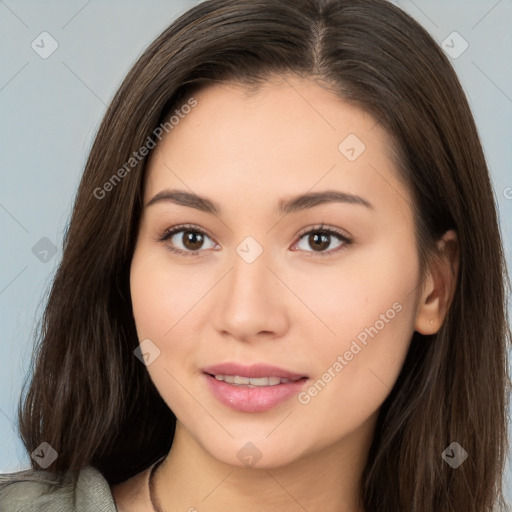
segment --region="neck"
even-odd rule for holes
[[[311,512],[364,512],[360,500],[361,478],[374,430],[376,417],[372,417],[366,425],[335,444],[316,452],[301,457],[283,466],[268,468],[253,468],[228,465],[214,458],[197,443],[178,421],[171,450],[156,472],[153,484],[156,497],[162,512],[197,511],[207,508],[211,512],[224,512],[228,503],[230,509],[251,510],[257,502],[259,510],[278,510],[285,512],[304,510]]]

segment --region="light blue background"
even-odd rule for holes
[[[35,326],[41,315],[47,291],[61,255],[63,233],[70,213],[75,192],[93,137],[108,103],[133,62],[153,39],[177,16],[198,2],[181,0],[175,1],[5,1],[0,1],[0,120],[0,229],[2,249],[0,256],[0,308],[2,357],[0,363],[0,471],[13,471],[28,467],[29,460],[16,433],[16,408],[23,379],[28,369]],[[439,1],[403,0],[395,3],[416,18],[440,44],[453,31],[460,33],[470,46],[461,56],[452,60],[472,107],[492,176],[500,214],[503,237],[509,265],[512,260],[511,226],[512,222],[512,130],[512,2],[508,0]],[[48,59],[42,59],[31,47],[31,43],[43,31],[50,33],[60,46]],[[57,253],[45,264],[32,253],[32,247],[43,237],[49,238],[56,247]]]

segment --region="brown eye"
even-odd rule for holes
[[[340,232],[332,228],[324,228],[323,225],[320,227],[314,228],[302,233],[297,244],[298,249],[320,256],[328,256],[346,248],[353,241]],[[339,243],[336,244],[336,238]],[[312,249],[314,250],[308,250],[308,247]]]
[[[202,234],[196,231],[183,231],[182,240],[183,245],[189,250],[194,251],[200,249],[204,242],[204,238]]]
[[[311,233],[308,237],[308,242],[310,246],[320,251],[324,250],[328,248],[330,244],[330,235],[322,233]]]
[[[215,243],[211,241],[211,247],[204,247],[206,240],[211,240],[209,236],[200,229],[193,226],[177,226],[166,231],[158,240],[160,242],[171,242],[168,244],[168,249],[172,252],[184,255],[197,255],[202,249],[213,248],[215,247]]]

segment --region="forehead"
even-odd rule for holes
[[[292,76],[270,80],[255,90],[239,84],[223,83],[204,87],[192,95],[197,104],[189,113],[181,115],[179,121],[157,146],[150,158],[146,175],[145,202],[163,188],[188,188],[198,194],[218,197],[220,202],[235,200],[232,193],[235,189],[241,202],[253,200],[260,204],[263,198],[301,194],[312,189],[342,188],[346,192],[355,194],[363,190],[378,200],[378,196],[399,195],[403,199],[407,194],[391,157],[391,139],[381,125],[367,112],[347,102],[312,80]]]

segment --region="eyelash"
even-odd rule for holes
[[[314,226],[313,228],[307,228],[299,233],[298,238],[299,242],[303,237],[312,233],[319,233],[337,237],[343,244],[337,248],[327,252],[307,251],[305,252],[310,252],[316,256],[330,256],[342,250],[346,249],[349,245],[353,243],[353,240],[349,238],[340,231],[335,228],[326,228],[323,223],[318,226]],[[168,229],[156,238],[157,241],[163,243],[165,242],[177,233],[184,231],[190,231],[212,239],[208,234],[197,226],[193,225],[179,225]],[[173,247],[167,246],[167,249],[171,252],[185,256],[196,256],[203,250],[193,251],[185,251]]]

